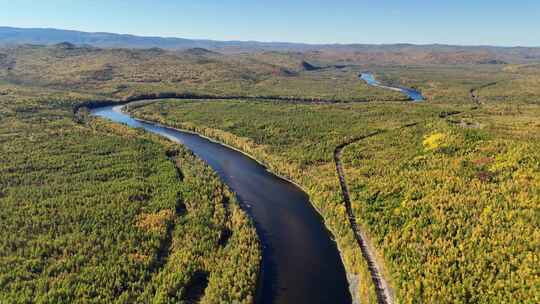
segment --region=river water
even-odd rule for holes
[[[382,88],[396,91],[401,92],[405,94],[414,101],[422,101],[425,99],[420,91],[414,89],[403,87],[396,87],[388,86],[384,85],[375,79],[374,75],[370,73],[361,73],[360,78],[370,85]]]
[[[137,120],[122,111],[122,106],[107,106],[92,110],[92,115],[101,117],[136,128],[141,128],[182,144],[207,163],[236,194],[244,210],[252,217],[263,246],[263,255],[261,273],[256,299],[257,303],[307,304],[326,303],[339,304],[352,302],[344,267],[336,244],[325,226],[321,217],[312,206],[306,193],[293,184],[271,173],[262,165],[245,155],[233,149],[192,133],[184,132],[152,123]]]

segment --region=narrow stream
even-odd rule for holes
[[[396,87],[388,86],[384,85],[375,79],[374,75],[370,73],[361,73],[360,78],[370,85],[382,88],[396,91],[401,92],[412,98],[410,99],[416,102],[425,100],[425,99],[420,91],[414,89],[403,87]]]
[[[261,274],[257,292],[256,303],[310,304],[321,303],[341,304],[352,303],[344,267],[336,244],[331,235],[324,225],[322,218],[312,206],[307,195],[295,185],[271,173],[262,165],[240,152],[192,133],[184,132],[159,125],[137,120],[122,111],[122,106],[106,106],[92,110],[92,115],[98,116],[136,128],[142,128],[184,145],[215,170],[221,178],[236,194],[243,208],[252,217],[263,246],[263,254]]]

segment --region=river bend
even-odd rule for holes
[[[122,106],[105,106],[92,110],[92,115],[104,118],[136,128],[141,128],[184,145],[216,171],[222,180],[226,184],[235,192],[242,207],[252,218],[263,246],[261,273],[256,296],[256,303],[310,304],[323,303],[352,303],[344,267],[336,244],[323,222],[322,218],[312,206],[306,193],[292,183],[273,174],[256,161],[238,151],[190,132],[185,132],[163,126],[156,123],[145,122],[132,118],[129,114],[122,112]]]
[[[388,86],[383,84],[377,80],[375,78],[373,74],[369,73],[363,73],[359,76],[363,80],[369,85],[381,88],[400,92],[406,94],[411,100],[416,102],[425,100],[425,99],[421,92],[417,90],[411,88],[401,87]]]

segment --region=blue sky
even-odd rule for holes
[[[194,0],[190,1],[156,0],[152,1],[132,0],[49,0],[45,1],[11,0],[0,0],[0,25],[22,27],[49,27],[90,31],[101,31],[132,34],[233,40],[283,41],[317,43],[440,43],[478,45],[540,46],[540,0],[411,0],[407,1],[387,0],[251,0]]]

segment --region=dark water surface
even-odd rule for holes
[[[407,95],[414,101],[422,101],[425,99],[424,98],[420,91],[409,88],[401,87],[393,87],[384,85],[375,79],[374,75],[369,73],[362,73],[359,77],[367,83],[367,84],[378,87],[397,91],[401,92]]]
[[[120,111],[122,106],[108,106],[92,110],[93,115],[152,132],[184,145],[215,170],[221,178],[236,194],[242,206],[254,221],[263,245],[263,257],[261,275],[257,295],[257,303],[284,303],[289,304],[314,303],[352,303],[344,268],[336,244],[325,227],[320,216],[312,206],[307,195],[295,185],[268,172],[265,167],[240,152],[192,133],[179,131],[156,124],[139,121]]]

